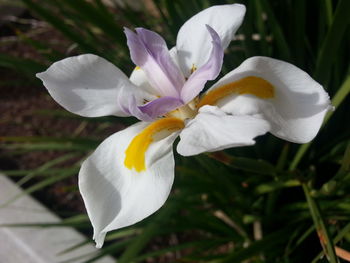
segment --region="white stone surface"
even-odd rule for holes
[[[68,253],[61,254],[59,253],[87,239],[71,227],[49,227],[45,228],[31,227],[0,227],[0,263],[57,263],[65,261],[76,263],[84,262],[88,258],[73,259],[81,256],[98,252],[98,250],[90,243]],[[4,224],[25,223],[52,223],[59,222],[60,219],[32,197],[25,195],[9,205],[0,209],[0,225]],[[23,191],[10,180],[4,176],[0,175],[0,205],[8,200],[12,197]],[[100,263],[111,263],[117,261],[109,257],[105,257],[95,262]],[[67,260],[74,259],[70,261]]]

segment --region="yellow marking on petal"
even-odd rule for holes
[[[195,64],[192,64],[192,67],[190,73],[191,71],[191,74],[197,70],[197,66],[196,68]]]
[[[133,69],[135,70],[139,70],[142,69],[138,66],[137,66]]]
[[[154,140],[154,136],[158,133],[162,131],[166,131],[171,132],[184,128],[184,123],[181,119],[170,117],[172,118],[165,118],[155,121],[148,126],[137,135],[133,139],[129,145],[125,152],[125,157],[124,164],[128,169],[132,170],[134,168],[137,172],[146,171],[145,158],[145,154],[147,150],[150,145]]]
[[[239,94],[249,94],[254,95],[260,98],[266,99],[274,97],[274,87],[271,83],[267,81],[262,78],[253,76],[248,76],[237,81],[230,83],[224,85],[220,87],[208,92],[201,100],[198,105],[199,108],[205,105],[215,105],[219,100],[224,98],[234,93]]]

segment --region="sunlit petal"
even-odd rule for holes
[[[293,65],[289,63],[274,59],[265,57],[252,57],[243,62],[239,67],[229,73],[217,82],[208,92],[247,78],[254,77],[265,81],[272,85],[274,94],[270,94],[269,85],[261,85],[254,91],[249,87],[247,92],[240,93],[240,92],[233,93],[219,101],[215,104],[229,114],[238,115],[254,114],[261,113],[271,126],[271,133],[280,138],[297,143],[305,143],[313,139],[319,130],[326,112],[331,109],[329,97],[322,87],[305,72]],[[249,82],[245,81],[245,85],[250,86]]]
[[[228,115],[216,107],[210,106],[203,106],[200,110],[198,115],[193,120],[189,121],[184,130],[180,134],[180,141],[177,147],[177,151],[182,155],[187,156],[199,154],[205,152],[211,152],[233,147],[246,146],[255,144],[254,138],[269,131],[270,127],[268,122],[256,116],[236,116]]]
[[[181,96],[182,100],[186,103],[190,101],[199,94],[208,80],[213,80],[219,75],[223,61],[223,57],[224,55],[220,39],[217,33],[209,26],[207,26],[207,29],[210,33],[212,40],[212,49],[208,61],[199,68],[194,71],[186,82],[181,92]]]
[[[156,89],[152,87],[152,86],[149,82],[145,73],[140,67],[135,67],[135,68],[132,72],[129,78],[131,82],[139,88],[140,88],[147,91],[148,92],[155,95],[159,93]],[[155,97],[156,99],[156,96]]]
[[[180,29],[178,33],[176,45],[179,59],[180,66],[185,76],[188,77],[191,73],[191,69],[194,67],[199,68],[206,63],[210,54],[211,46],[211,38],[205,26],[208,25],[214,29],[218,34],[222,42],[223,49],[226,49],[233,38],[235,33],[241,24],[245,13],[245,6],[238,4],[233,4],[231,5],[219,5],[210,7],[200,12],[188,20]]]
[[[120,98],[122,93],[135,96],[136,103],[142,104],[142,99],[153,98],[141,89],[136,88],[122,72],[115,66],[103,58],[90,54],[67,58],[57,62],[52,65],[44,72],[36,74],[41,79],[50,94],[58,103],[69,111],[87,117],[94,117],[110,115],[125,116],[130,115],[122,109],[123,103]]]
[[[94,238],[98,247],[102,246],[104,240],[105,234],[109,231],[127,226],[135,223],[143,219],[153,213],[160,208],[168,197],[174,178],[174,161],[172,149],[172,144],[177,134],[176,132],[164,137],[164,134],[161,138],[154,137],[143,153],[137,144],[138,154],[144,154],[145,170],[139,171],[132,169],[126,167],[126,152],[130,145],[134,138],[150,125],[149,123],[138,123],[107,138],[82,165],[79,175],[79,188],[84,200],[88,214],[94,228]],[[157,127],[154,131],[158,132]],[[149,134],[155,136],[155,134]]]

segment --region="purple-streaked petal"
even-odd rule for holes
[[[127,43],[129,48],[132,61],[138,66],[144,70],[150,83],[160,93],[154,95],[178,97],[185,80],[179,69],[172,60],[170,56],[169,51],[163,38],[155,32],[141,28],[137,28],[135,33],[125,27],[125,32],[127,39]]]
[[[123,89],[120,94],[116,102],[117,104],[125,114],[134,116],[140,120],[148,122],[153,121],[156,117],[162,116],[166,113],[171,111],[183,105],[182,99],[166,96],[167,97],[154,98],[149,102],[143,105],[133,94],[131,94],[129,90]],[[146,101],[148,99],[145,97]]]
[[[220,37],[223,49],[226,49],[233,38],[237,30],[241,24],[246,10],[245,6],[240,4],[228,4],[226,5],[220,5],[212,6],[198,13],[185,22],[178,32],[176,44],[178,56],[179,65],[185,77],[189,77],[190,76],[193,65],[197,68],[200,68],[208,59],[211,50],[210,35],[206,30],[205,25],[209,25],[217,32]]]
[[[155,32],[142,28],[135,28],[136,31],[139,37],[142,41],[150,54],[155,60],[159,66],[163,71],[177,90],[180,92],[185,82],[185,78],[179,68],[174,62],[169,50],[168,49],[165,41],[160,35]],[[153,74],[152,75],[153,79],[158,77]]]
[[[128,89],[123,89],[120,93],[118,99],[117,97],[116,103],[126,115],[133,116],[139,119],[140,120],[148,122],[154,120],[147,114],[142,112],[138,107],[138,105],[142,105],[143,101],[142,102],[135,97]]]
[[[184,102],[187,103],[197,96],[204,87],[205,83],[209,80],[213,80],[219,75],[223,61],[223,57],[224,55],[222,46],[221,41],[219,36],[214,29],[207,25],[206,25],[209,32],[212,38],[212,48],[210,56],[207,62],[201,67],[192,74],[187,81],[184,86],[181,92],[181,97]]]
[[[142,112],[137,105],[137,102],[135,97],[134,96],[130,96],[127,98],[122,99],[125,100],[122,102],[118,100],[118,102],[121,106],[124,112],[137,118],[142,121],[149,122],[153,121],[154,119],[146,113]]]
[[[145,113],[152,118],[155,118],[163,115],[183,105],[183,103],[181,99],[172,97],[162,97],[157,99],[156,99],[142,106],[137,107],[144,113]]]

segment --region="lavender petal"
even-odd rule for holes
[[[181,99],[167,96],[168,97],[162,97],[154,100],[142,106],[137,107],[144,113],[145,113],[152,118],[155,118],[163,115],[183,105],[183,103]]]
[[[172,60],[170,56],[169,51],[163,38],[155,32],[141,28],[137,28],[135,33],[127,28],[124,29],[127,39],[127,43],[129,48],[132,61],[138,66],[144,70],[151,85],[156,88],[159,93],[154,95],[177,97],[179,97],[181,89],[185,81],[184,77],[178,68]]]

